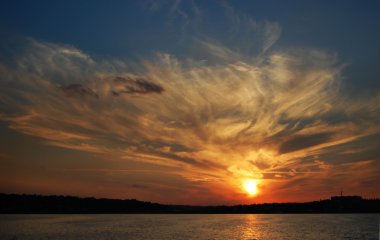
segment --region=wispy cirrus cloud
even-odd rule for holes
[[[355,159],[352,164],[336,161],[330,158],[337,155],[335,151],[350,151],[365,137],[379,134],[380,105],[378,96],[354,99],[349,99],[340,89],[343,68],[336,55],[313,49],[269,50],[281,34],[281,27],[276,23],[259,23],[245,17],[240,17],[226,7],[229,17],[236,20],[232,30],[248,26],[249,34],[257,35],[256,55],[229,47],[213,39],[196,37],[192,43],[195,49],[201,49],[202,61],[196,60],[196,56],[178,57],[165,53],[158,53],[154,59],[145,59],[139,63],[130,64],[119,60],[96,59],[74,47],[38,41],[29,39],[23,52],[11,63],[0,65],[0,82],[1,120],[8,122],[10,128],[22,133],[43,138],[50,145],[94,153],[128,161],[134,161],[179,168],[178,174],[188,181],[190,185],[228,198],[226,188],[239,194],[240,180],[248,178],[265,179],[262,187],[282,191],[291,188],[297,189],[297,184],[308,186],[313,190],[312,179],[331,181],[344,178],[343,173],[355,174],[352,169],[362,163],[374,164],[379,155],[370,153],[366,159]],[[373,181],[375,172],[368,169],[364,172],[356,173],[358,181]],[[371,151],[378,153],[379,149],[375,145]],[[359,154],[366,151],[357,148]]]

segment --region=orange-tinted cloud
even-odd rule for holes
[[[204,50],[203,54],[210,57],[208,61],[198,62],[193,59],[180,59],[165,53],[158,53],[155,60],[145,59],[135,70],[123,61],[94,59],[74,47],[30,40],[26,51],[12,66],[0,65],[1,82],[0,99],[3,105],[0,117],[9,124],[10,128],[22,133],[42,138],[50,145],[98,154],[109,158],[176,168],[177,174],[173,183],[144,181],[137,177],[129,179],[131,190],[141,195],[153,193],[152,199],[164,201],[167,193],[180,192],[179,203],[198,197],[201,204],[221,202],[228,203],[249,201],[241,186],[243,181],[250,178],[261,179],[257,201],[310,199],[325,191],[332,194],[328,188],[333,181],[350,185],[355,178],[355,189],[364,188],[367,182],[379,182],[375,160],[379,159],[379,147],[373,146],[368,149],[359,147],[364,138],[370,138],[369,142],[376,142],[380,133],[379,120],[380,105],[378,96],[354,99],[350,99],[340,90],[342,67],[335,55],[314,49],[267,51],[282,32],[278,24],[264,23],[259,29],[265,33],[261,50],[257,56],[251,57],[228,48],[213,40],[195,40],[194,44]],[[172,173],[164,172],[156,176],[171,178]],[[301,199],[297,194],[306,191]]]

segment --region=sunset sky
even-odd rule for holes
[[[342,193],[372,198],[380,195],[380,1],[306,1],[302,0],[276,1],[83,1],[4,0],[0,5],[0,192],[69,195],[143,200],[164,203],[203,205],[320,200]]]

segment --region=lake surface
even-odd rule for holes
[[[201,214],[183,215],[153,214],[87,215],[76,214],[72,215],[0,215],[0,240],[33,239],[90,239],[94,240],[107,239],[123,239],[140,240],[153,239],[157,240],[178,239],[194,239],[198,240],[225,239],[321,239],[379,239],[379,214],[245,214],[233,214],[219,215]]]

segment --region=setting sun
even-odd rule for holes
[[[258,192],[258,185],[259,181],[256,179],[250,179],[246,180],[243,184],[243,187],[245,191],[250,195],[248,196],[253,196],[257,194]]]

